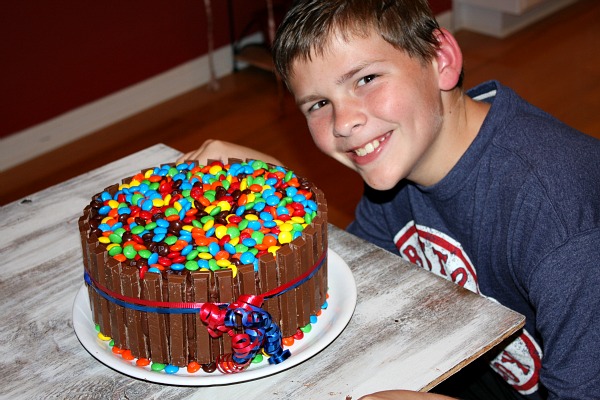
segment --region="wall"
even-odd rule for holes
[[[75,0],[10,0],[0,7],[0,52],[2,59],[0,70],[0,85],[2,89],[0,99],[0,137],[5,137],[52,119],[67,112],[149,79],[199,57],[207,53],[207,34],[204,4],[202,0],[109,0],[86,2]],[[212,10],[214,17],[214,48],[226,46],[230,41],[227,0],[212,0]],[[253,15],[264,7],[264,1],[234,0],[236,29],[247,26]],[[437,13],[451,10],[451,0],[431,0],[432,9]],[[247,33],[257,32],[256,26]]]

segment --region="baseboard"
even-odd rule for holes
[[[455,30],[464,29],[500,38],[505,37],[577,1],[578,0],[530,0],[525,2],[521,1],[491,0],[455,0],[453,3],[454,25]]]
[[[149,79],[72,110],[45,122],[0,139],[0,171],[3,171],[39,156],[138,113],[210,82],[209,56],[205,55],[185,63]],[[213,51],[213,60],[216,77],[221,77],[232,72],[233,68],[232,51],[231,45]],[[252,35],[248,40],[256,40]]]

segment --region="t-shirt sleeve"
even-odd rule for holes
[[[348,226],[347,231],[372,243],[391,252],[398,253],[393,240],[393,234],[390,230],[389,221],[385,216],[384,206],[370,201],[367,196],[363,196],[356,207],[355,220]]]
[[[530,299],[536,311],[536,328],[543,339],[543,357],[540,381],[548,390],[550,399],[574,398],[581,399],[595,398],[600,392],[600,229],[595,228],[579,234],[571,238],[544,258],[529,277]]]

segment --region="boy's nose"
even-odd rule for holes
[[[357,130],[365,124],[366,120],[366,116],[363,111],[361,111],[360,107],[354,106],[347,106],[343,107],[338,107],[335,111],[334,132],[334,136],[339,137],[344,137],[351,136]]]

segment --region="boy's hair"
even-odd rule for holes
[[[296,0],[278,29],[273,46],[273,57],[276,69],[287,85],[292,75],[292,63],[297,60],[311,60],[311,52],[320,56],[324,53],[332,35],[342,35],[343,39],[348,40],[354,35],[366,37],[371,31],[378,33],[382,38],[395,47],[405,51],[412,57],[416,57],[424,62],[429,61],[434,57],[438,44],[435,31],[440,28],[426,0]]]

